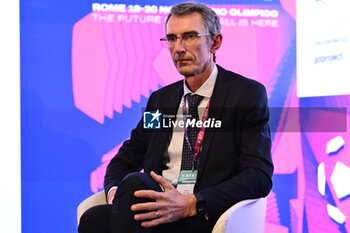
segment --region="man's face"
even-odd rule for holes
[[[207,36],[203,36],[196,38],[192,45],[186,45],[178,38],[175,45],[169,48],[173,61],[178,72],[186,77],[197,75],[205,73],[211,70],[213,63],[212,53],[210,51],[210,45],[211,39]],[[202,17],[200,13],[195,12],[190,14],[178,16],[171,16],[168,22],[166,27],[167,35],[171,35],[180,36],[186,33],[192,32],[196,32],[202,34],[207,34],[208,32],[204,24]],[[209,72],[208,76],[211,74]]]

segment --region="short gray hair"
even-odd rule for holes
[[[191,13],[196,12],[200,13],[203,19],[203,20],[208,32],[209,33],[213,35],[220,33],[221,29],[221,26],[219,18],[217,14],[211,9],[205,5],[203,4],[191,2],[184,2],[186,3],[181,3],[172,7],[170,12],[166,20],[166,26],[172,14],[173,15],[178,16],[182,15],[186,15]]]

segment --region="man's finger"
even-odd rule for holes
[[[156,219],[161,217],[160,211],[151,211],[151,212],[136,214],[134,217],[134,218],[136,221],[151,220]]]
[[[147,210],[151,211],[153,210],[157,210],[161,208],[160,204],[155,202],[148,202],[146,203],[141,203],[132,205],[131,208],[132,211],[140,211]]]
[[[135,197],[146,198],[148,198],[156,200],[161,198],[162,194],[161,192],[157,192],[153,190],[137,190],[139,191],[135,191],[134,194]]]
[[[162,217],[160,218],[154,219],[151,221],[146,221],[141,223],[141,226],[144,227],[154,227],[159,225],[160,224],[166,223],[168,222],[166,217]]]
[[[161,176],[156,174],[155,172],[151,171],[151,173],[150,173],[153,179],[162,186],[164,190],[174,189],[173,185]]]

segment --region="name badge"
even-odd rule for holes
[[[181,170],[180,173],[178,181],[177,188],[176,188],[180,193],[185,194],[192,194],[193,192],[196,181],[197,175],[197,170]]]

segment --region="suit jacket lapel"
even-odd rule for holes
[[[215,120],[221,119],[222,112],[224,107],[225,100],[228,89],[227,85],[225,85],[225,80],[228,78],[225,74],[226,71],[224,69],[217,65],[218,69],[218,74],[212,95],[210,101],[209,113],[208,118],[211,119],[217,119]],[[200,156],[198,174],[197,181],[202,174],[205,167],[208,155],[216,130],[211,130],[213,131],[207,130],[209,131],[205,131],[204,139],[203,140],[202,149],[199,156]]]
[[[160,97],[163,98],[160,110],[162,114],[171,115],[175,115],[176,117],[177,112],[181,99],[183,95],[183,82],[178,82],[179,84],[174,86],[174,90],[169,92],[169,95]],[[163,128],[162,132],[157,133],[157,137],[155,138],[156,142],[156,143],[153,144],[158,146],[155,147],[155,155],[159,155],[158,154],[162,155],[168,147],[172,133],[172,127],[168,130],[164,130]],[[161,156],[153,156],[153,160],[157,160],[152,162],[154,166],[156,164],[157,164],[156,168],[153,169],[159,174],[161,174],[163,163],[163,157]]]
[[[161,110],[162,114],[173,115],[175,116],[175,118],[172,120],[176,120],[176,117],[176,116],[180,102],[183,95],[184,90],[183,89],[183,82],[178,82],[177,85],[174,86],[174,91],[170,91],[168,96],[163,96],[164,100],[162,103],[162,108]],[[172,132],[172,127],[171,125],[171,130],[168,130],[166,131],[168,135],[166,138],[168,141],[170,137]],[[162,145],[164,144],[159,144]]]
[[[175,90],[171,93],[169,93],[169,98],[165,98],[166,101],[165,102],[166,110],[168,114],[172,114],[176,115],[182,97],[184,92],[183,87],[183,81],[177,83],[179,84],[174,87]]]

